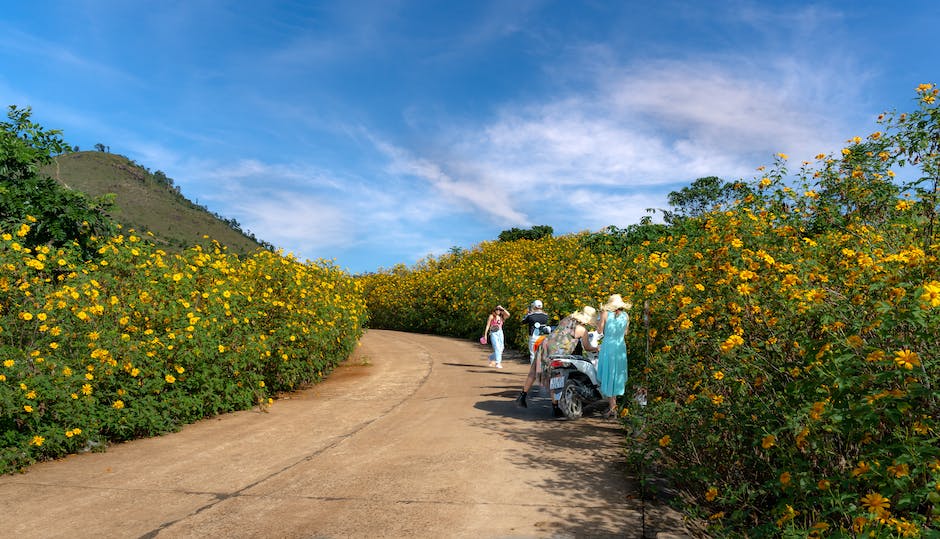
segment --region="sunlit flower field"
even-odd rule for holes
[[[22,247],[22,240],[37,223],[31,217],[13,230],[0,233],[0,473],[10,472],[37,460],[102,447],[107,443],[168,432],[190,422],[222,412],[270,405],[277,394],[318,381],[350,353],[361,335],[366,311],[359,283],[327,262],[301,263],[291,257],[262,250],[241,259],[217,246],[209,251],[196,247],[181,254],[168,254],[133,232],[99,240],[98,258],[92,262],[75,259],[77,250]]]
[[[480,335],[488,311],[499,302],[514,314],[507,336],[516,348],[524,348],[526,338],[518,322],[530,301],[541,298],[556,320],[585,304],[599,306],[610,293],[620,293],[633,304],[628,345],[630,364],[628,395],[641,386],[648,391],[648,405],[640,406],[630,397],[623,403],[626,452],[638,473],[666,476],[681,493],[687,510],[717,536],[782,537],[937,537],[940,529],[940,289],[938,200],[940,180],[940,120],[934,84],[917,87],[916,108],[912,113],[888,113],[879,118],[879,130],[864,137],[853,137],[837,155],[822,155],[795,168],[782,153],[750,180],[738,182],[736,203],[688,219],[666,230],[648,227],[649,237],[617,235],[611,230],[530,241],[494,242],[361,277],[372,326],[472,338]]]

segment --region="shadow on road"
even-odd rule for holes
[[[526,449],[507,455],[512,462],[521,467],[535,466],[551,469],[553,479],[534,486],[552,493],[557,499],[558,510],[563,512],[565,507],[596,508],[596,511],[572,511],[569,524],[565,531],[575,537],[655,537],[662,531],[672,537],[684,536],[685,527],[680,518],[665,516],[653,506],[664,506],[668,501],[648,496],[644,501],[638,478],[627,471],[623,448],[629,441],[619,423],[591,414],[576,420],[561,420],[552,418],[550,398],[538,394],[537,387],[530,394],[528,408],[519,407],[514,400],[520,388],[502,386],[483,396],[495,398],[478,402],[475,406],[489,415],[473,424],[521,444]],[[657,513],[655,520],[646,517],[647,510]],[[522,420],[507,426],[506,418]],[[546,509],[556,515],[558,511]]]

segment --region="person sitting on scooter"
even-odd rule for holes
[[[591,343],[586,325],[595,325],[596,311],[593,307],[585,306],[579,311],[573,313],[561,320],[553,331],[539,343],[535,355],[535,361],[531,364],[529,373],[521,393],[517,399],[518,404],[523,407],[527,407],[527,395],[532,386],[537,380],[540,386],[544,386],[549,382],[551,355],[575,355],[580,354],[582,350],[591,351],[598,351]],[[555,400],[555,395],[551,394],[554,417],[562,417],[563,413]]]
[[[535,341],[542,335],[548,332],[544,330],[550,329],[549,324],[549,316],[542,309],[543,305],[541,300],[534,300],[531,304],[527,314],[521,321],[528,326],[528,333],[529,337],[528,341],[530,353],[530,364],[534,362],[535,354]]]

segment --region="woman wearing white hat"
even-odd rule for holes
[[[534,362],[535,354],[535,343],[538,338],[549,330],[549,317],[543,310],[543,305],[541,300],[534,300],[531,304],[527,314],[521,321],[528,326],[530,358],[530,364]]]
[[[617,396],[624,395],[627,376],[627,355],[625,343],[625,336],[629,327],[629,316],[627,312],[632,305],[624,301],[620,294],[612,294],[603,306],[598,327],[602,332],[604,336],[598,356],[597,373],[601,394],[609,400],[609,410],[603,414],[605,418],[616,417],[617,411]]]
[[[578,354],[578,346],[587,351],[594,351],[598,349],[592,345],[585,325],[594,325],[596,320],[596,310],[588,305],[562,319],[551,333],[537,342],[536,347],[535,361],[531,364],[529,373],[521,393],[517,399],[518,404],[523,407],[527,407],[527,395],[532,385],[538,380],[539,385],[544,387],[548,384],[550,377],[550,356],[557,354]],[[554,393],[550,392],[552,400],[553,412],[553,417],[562,417],[563,413],[558,406]]]

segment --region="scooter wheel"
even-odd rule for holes
[[[583,404],[577,382],[573,380],[569,379],[565,384],[558,402],[560,408],[567,419],[573,419],[580,418],[583,413]]]

